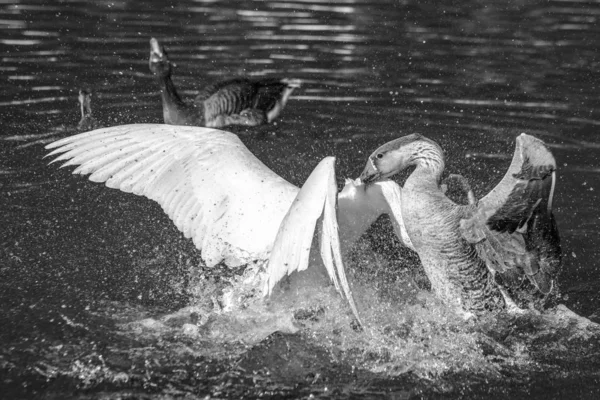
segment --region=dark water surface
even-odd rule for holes
[[[589,0],[539,1],[314,0],[280,1],[66,1],[0,0],[0,210],[0,397],[11,398],[295,398],[312,396],[326,398],[524,398],[600,397],[600,346],[595,335],[574,333],[566,327],[540,335],[540,321],[496,320],[483,327],[465,327],[437,309],[427,291],[420,289],[405,311],[413,321],[372,328],[372,337],[328,322],[297,322],[303,329],[297,334],[276,333],[260,341],[229,341],[185,334],[177,317],[158,327],[154,324],[161,315],[176,315],[184,307],[204,300],[191,283],[198,274],[199,254],[151,201],[114,191],[45,164],[43,144],[72,133],[79,119],[77,92],[80,87],[92,88],[94,114],[105,126],[142,122],[162,122],[159,93],[148,69],[149,38],[154,35],[166,45],[175,64],[175,81],[184,96],[190,99],[204,84],[231,76],[285,76],[304,80],[275,125],[251,130],[233,129],[262,161],[293,184],[301,184],[319,160],[328,155],[336,155],[338,178],[358,176],[367,154],[383,142],[416,131],[438,140],[447,153],[447,170],[464,174],[481,197],[500,180],[511,159],[515,136],[523,131],[545,140],[555,154],[560,169],[555,208],[565,255],[561,281],[564,305],[593,321],[600,322],[599,216],[600,130],[600,2]],[[394,277],[403,276],[406,266],[385,256],[391,245],[375,246]],[[200,316],[181,313],[181,320],[195,323]]]

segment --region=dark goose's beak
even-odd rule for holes
[[[382,175],[373,161],[373,160],[370,156],[363,171],[360,176],[360,180],[365,184],[368,184],[376,182],[380,179]]]

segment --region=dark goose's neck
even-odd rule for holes
[[[157,75],[158,82],[160,87],[162,98],[165,103],[172,105],[176,107],[185,107],[185,104],[179,95],[171,77],[171,73],[160,74],[162,75]]]
[[[411,157],[411,164],[415,165],[415,169],[406,181],[405,187],[424,187],[432,189],[439,190],[440,180],[445,167],[444,155],[442,150],[435,142],[429,141],[420,141],[413,145],[413,153]]]
[[[162,74],[157,74],[157,79],[160,87],[163,106],[163,111],[165,123],[178,123],[180,119],[186,115],[190,106],[181,99],[172,80],[170,71]]]

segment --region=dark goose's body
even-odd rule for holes
[[[415,170],[404,185],[402,209],[408,235],[418,253],[426,273],[437,296],[453,305],[459,310],[478,313],[504,306],[504,300],[493,278],[484,261],[480,259],[474,246],[457,234],[460,228],[460,221],[472,213],[473,205],[459,206],[446,197],[438,188],[437,172],[427,168]]]

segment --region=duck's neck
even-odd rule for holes
[[[83,120],[89,117],[91,117],[92,113],[91,107],[89,101],[84,101],[80,103],[81,109],[81,120]]]
[[[412,164],[415,165],[415,169],[406,181],[405,186],[406,188],[417,187],[439,190],[441,177],[445,167],[444,156],[440,149],[433,145],[429,145],[424,148],[422,148],[414,155]]]

